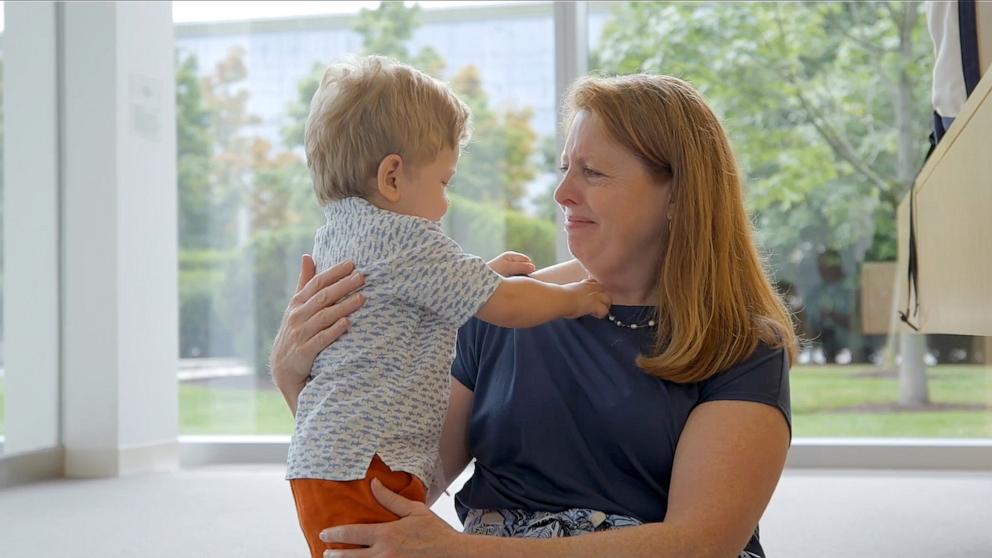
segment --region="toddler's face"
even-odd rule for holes
[[[410,173],[406,190],[403,195],[403,201],[408,205],[403,212],[436,221],[440,221],[449,206],[446,190],[448,184],[452,179],[455,173],[460,153],[457,148],[444,148],[433,161],[414,167]]]

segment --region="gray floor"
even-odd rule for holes
[[[0,491],[0,558],[91,557],[95,558],[258,557],[274,558],[306,555],[281,465],[219,466],[111,480],[68,480],[47,482]],[[762,522],[762,537],[769,557],[809,558],[820,557],[897,558],[992,558],[992,474],[904,472],[787,471]],[[450,499],[443,500],[434,509],[449,521],[455,520]]]

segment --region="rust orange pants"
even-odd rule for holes
[[[316,479],[291,479],[290,483],[296,506],[301,527],[307,540],[313,558],[322,558],[324,550],[335,549],[360,548],[354,545],[324,543],[319,536],[322,530],[331,527],[350,524],[382,523],[399,519],[399,517],[381,506],[372,494],[370,481],[376,477],[384,486],[408,499],[426,502],[426,488],[423,482],[412,474],[392,470],[375,454],[364,479],[348,481],[336,481]]]

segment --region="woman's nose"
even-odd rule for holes
[[[576,192],[569,175],[567,172],[562,178],[554,193],[554,199],[560,206],[573,205],[577,203]]]

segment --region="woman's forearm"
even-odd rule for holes
[[[533,278],[546,282],[560,284],[566,284],[580,281],[588,277],[588,273],[576,259],[574,259],[560,263],[539,270],[529,275]]]
[[[682,558],[689,556],[696,558],[730,558],[721,555],[719,550],[697,534],[693,535],[673,526],[663,523],[653,523],[634,527],[623,528],[573,537],[550,539],[509,538],[459,534],[456,550],[449,555],[455,558],[573,558],[612,556],[623,556],[627,558]]]
[[[276,386],[282,394],[294,417],[296,416],[299,395],[305,386],[305,382],[281,382],[277,381]]]

